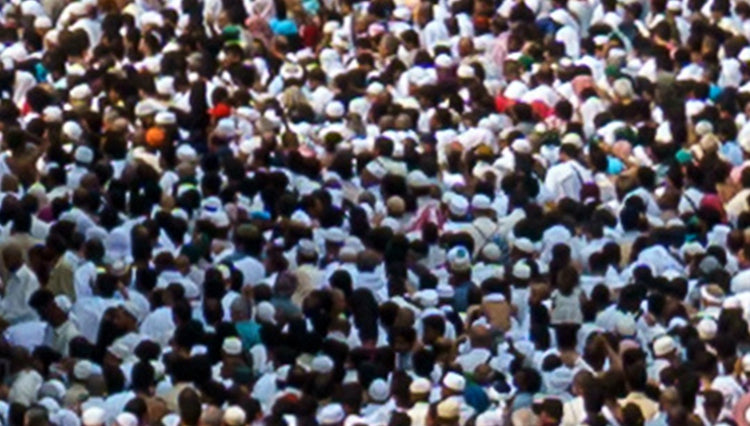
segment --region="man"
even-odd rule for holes
[[[97,342],[99,333],[100,323],[105,311],[121,303],[114,298],[118,287],[118,280],[114,275],[103,272],[97,276],[93,296],[80,299],[74,305],[72,310],[78,321],[82,335],[90,342]]]
[[[559,399],[553,398],[546,398],[541,405],[540,412],[537,419],[537,426],[559,426],[563,417],[563,404]]]
[[[104,426],[106,419],[106,413],[104,409],[100,407],[92,407],[85,410],[81,418],[81,422],[83,426]]]
[[[49,414],[43,406],[39,405],[36,405],[29,408],[25,413],[23,426],[45,426],[49,425],[49,420],[48,418]]]
[[[3,261],[9,273],[9,277],[3,289],[3,297],[0,303],[0,314],[4,320],[11,325],[35,319],[36,315],[33,309],[28,302],[31,296],[39,287],[39,283],[36,276],[24,262],[22,249],[15,243],[4,248],[2,253]]]
[[[659,411],[658,403],[652,400],[644,393],[646,388],[647,376],[646,370],[643,364],[638,363],[625,366],[625,372],[626,384],[629,392],[625,398],[619,401],[620,406],[624,407],[629,404],[632,403],[639,407],[643,415],[644,419],[648,420],[653,418]]]
[[[410,385],[409,389],[413,405],[407,412],[410,418],[411,418],[412,426],[426,426],[430,409],[429,398],[432,386],[429,380],[420,377],[415,379]]]
[[[4,242],[0,246],[0,251],[12,244],[17,245],[22,251],[24,263],[28,263],[28,250],[35,246],[43,243],[43,241],[35,238],[31,235],[32,222],[32,218],[30,214],[24,211],[19,211],[14,216],[10,228],[10,234]],[[9,272],[0,256],[0,277],[5,283],[9,278]],[[8,198],[13,200],[13,197]]]
[[[55,296],[60,295],[65,295],[73,301],[76,300],[74,281],[75,265],[71,264],[70,260],[66,254],[68,251],[68,246],[66,241],[61,234],[53,232],[47,237],[46,246],[52,254],[54,260],[52,269],[50,273],[46,288],[50,290]]]
[[[455,372],[448,372],[444,377],[442,381],[441,397],[444,399],[443,404],[447,401],[453,401],[456,405],[457,414],[459,414],[460,422],[455,424],[465,425],[468,420],[475,414],[474,408],[465,401],[463,394],[466,387],[466,379],[461,375]],[[453,407],[451,404],[450,411],[452,414]],[[446,409],[450,408],[446,405]],[[452,424],[450,421],[448,424]]]
[[[48,324],[45,340],[45,344],[49,346],[56,351],[65,357],[69,356],[69,350],[70,342],[75,338],[80,336],[80,332],[76,326],[70,319],[68,314],[56,303],[54,295],[48,290],[44,289],[39,289],[33,294],[29,300],[29,305],[36,311],[40,318]]]
[[[197,391],[191,388],[185,388],[179,393],[178,400],[180,420],[180,424],[186,426],[197,426],[200,419],[201,411],[201,402]]]
[[[457,401],[453,399],[447,399],[437,404],[437,416],[434,423],[439,426],[458,426],[466,423],[461,422],[460,409],[461,411],[461,404]]]
[[[227,408],[223,414],[222,423],[223,426],[244,426],[246,423],[246,414],[244,410],[238,406],[234,405]]]

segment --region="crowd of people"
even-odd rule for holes
[[[7,426],[578,426],[750,425],[750,130],[750,2],[735,0],[3,0],[0,7],[0,424]]]

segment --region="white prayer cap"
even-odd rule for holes
[[[171,96],[175,94],[174,83],[174,77],[170,76],[164,76],[159,78],[155,82],[155,86],[156,90],[159,95],[167,96]]]
[[[598,35],[593,38],[594,44],[597,46],[602,46],[608,42],[609,40],[609,36],[605,35]]]
[[[696,124],[695,129],[696,132],[699,136],[703,136],[709,134],[713,132],[713,126],[709,121],[705,120],[701,120]]]
[[[609,60],[610,59],[618,59],[627,57],[627,53],[624,49],[620,48],[611,48],[608,52],[607,56]]]
[[[345,107],[340,101],[334,101],[327,104],[325,108],[325,115],[332,118],[342,118],[345,113]]]
[[[468,65],[460,65],[457,71],[457,75],[458,77],[463,79],[474,78],[475,76],[475,72],[474,68]]]
[[[33,24],[35,29],[48,29],[52,28],[52,22],[50,18],[46,16],[37,16],[35,19]]]
[[[162,27],[164,23],[163,18],[161,14],[155,11],[150,11],[143,13],[140,17],[140,22],[142,27],[148,26],[150,25],[158,27]]]
[[[115,418],[115,424],[118,426],[138,426],[139,423],[138,420],[134,414],[128,412],[124,412],[120,414]]]
[[[634,319],[631,315],[625,314],[620,314],[617,320],[615,328],[617,333],[621,336],[625,336],[630,337],[636,335],[636,323]]]
[[[298,79],[302,79],[304,76],[304,69],[298,64],[289,62],[285,62],[280,69],[280,75],[283,80]]]
[[[426,174],[421,170],[412,170],[407,176],[407,185],[411,187],[418,188],[422,188],[426,187],[430,185],[430,181]]]
[[[418,291],[414,295],[414,299],[421,305],[426,308],[430,307],[434,307],[438,305],[439,297],[437,291],[433,289],[426,289]]]
[[[334,425],[339,423],[343,421],[345,417],[345,413],[343,408],[340,404],[336,403],[332,403],[325,406],[321,409],[316,417],[318,424],[323,425]]]
[[[489,242],[481,249],[481,253],[483,257],[492,262],[496,262],[500,260],[502,254],[500,249],[498,245],[493,242]]]
[[[62,401],[66,393],[66,388],[64,384],[59,380],[54,379],[46,382],[39,388],[38,394],[40,398],[45,397],[49,397],[54,399],[58,401]]]
[[[155,123],[158,125],[172,125],[176,124],[177,120],[176,116],[173,112],[169,111],[159,111],[155,116]],[[188,145],[181,145],[184,146],[190,146]]]
[[[486,210],[491,209],[491,201],[489,197],[483,194],[477,194],[472,197],[471,205],[472,209],[477,210]]]
[[[94,369],[93,365],[90,361],[86,360],[81,360],[76,363],[73,370],[73,374],[74,378],[81,381],[85,381],[89,379],[93,373]]]
[[[459,417],[460,405],[458,401],[454,398],[447,398],[438,404],[437,409],[437,414],[439,418],[446,419],[455,419]]]
[[[83,135],[83,130],[81,126],[77,123],[72,121],[66,121],[63,125],[61,130],[63,134],[69,139],[74,142],[80,142]]]
[[[465,378],[461,375],[457,373],[453,372],[448,372],[445,376],[442,381],[443,386],[451,390],[458,392],[463,392],[465,388],[466,384]]]
[[[44,407],[50,415],[55,414],[60,408],[60,404],[54,399],[50,397],[45,397],[38,400],[38,404]]]
[[[143,306],[132,299],[122,303],[123,309],[131,315],[132,315],[138,324],[145,319],[149,312],[149,306]],[[114,275],[121,276],[127,272],[127,263],[120,259],[119,259],[112,263],[112,272]]]
[[[452,66],[453,65],[453,61],[451,57],[449,55],[445,54],[439,54],[435,59],[435,65],[440,68],[448,68]]]
[[[340,227],[332,227],[324,230],[323,234],[325,241],[338,244],[344,243],[347,236],[347,233],[343,231]]]
[[[412,16],[412,12],[411,11],[408,7],[404,6],[397,6],[394,10],[392,14],[393,17],[397,19],[402,21],[406,21],[410,20]]]
[[[152,99],[145,99],[140,101],[136,104],[134,112],[136,116],[141,117],[146,116],[157,113],[159,111],[164,110],[163,106],[156,101]]]
[[[677,12],[682,10],[682,3],[678,0],[669,0],[667,3],[667,10]]]
[[[742,368],[744,372],[750,372],[750,353],[743,355],[741,363],[742,363]]]
[[[328,21],[324,24],[323,29],[323,33],[326,34],[332,34],[341,27],[340,23],[337,21]]]
[[[576,133],[566,133],[561,140],[561,145],[563,145],[567,144],[572,145],[579,149],[583,147],[583,143],[582,139],[580,135]]]
[[[718,326],[715,320],[711,318],[704,318],[699,321],[696,327],[699,336],[701,340],[710,340],[714,338],[718,330]]]
[[[55,105],[45,107],[42,113],[43,119],[46,123],[57,123],[62,122],[63,118],[63,112],[60,107]]]
[[[62,311],[66,312],[66,313],[70,311],[72,307],[72,303],[70,299],[66,295],[62,294],[55,296],[55,300],[54,298],[55,303]]]
[[[301,210],[297,210],[291,215],[290,219],[291,221],[309,228],[312,224],[312,220],[307,213]]]
[[[325,355],[318,355],[312,360],[311,365],[311,370],[316,373],[327,374],[334,370],[335,365],[333,361],[329,356]]]
[[[315,244],[312,240],[307,239],[303,239],[298,242],[298,246],[297,251],[300,254],[304,256],[312,256],[317,255],[317,248]]]
[[[411,382],[409,389],[410,393],[415,394],[426,394],[430,392],[432,387],[431,383],[428,379],[420,377]]]
[[[738,59],[742,62],[750,62],[750,47],[744,47],[740,52],[738,56]]]
[[[366,93],[373,96],[378,95],[384,92],[385,88],[382,83],[376,81],[371,83],[367,86]]]
[[[458,216],[465,216],[468,212],[469,207],[469,203],[467,199],[462,195],[454,194],[450,199],[448,203],[451,214]]]
[[[86,68],[82,65],[78,63],[68,65],[67,63],[65,66],[65,71],[68,76],[84,76],[86,73]],[[49,32],[52,33],[52,31]],[[71,99],[73,99],[72,96]]]
[[[519,260],[514,264],[512,269],[511,274],[514,278],[523,280],[527,280],[531,278],[531,269],[529,265],[523,260]]]
[[[683,259],[687,256],[693,256],[700,255],[705,253],[705,249],[703,247],[700,243],[694,241],[694,242],[685,243],[680,249],[681,255]]]
[[[225,211],[220,211],[209,216],[210,221],[215,227],[220,228],[227,228],[230,224],[230,219],[228,215]]]
[[[69,100],[85,100],[91,96],[92,92],[90,86],[87,84],[79,84],[71,89],[69,93]]]
[[[469,251],[465,247],[461,246],[457,246],[449,250],[446,257],[451,270],[459,272],[469,270],[471,267],[471,259]]]
[[[227,408],[223,416],[223,422],[228,426],[241,426],[245,424],[246,420],[246,415],[243,409],[238,406],[234,405]]]
[[[388,385],[385,380],[378,378],[373,380],[368,388],[368,393],[370,398],[378,402],[382,402],[386,400],[389,396],[389,389]]]
[[[708,284],[700,287],[700,293],[701,299],[709,303],[717,304],[721,304],[724,299],[724,293],[720,286],[713,284]],[[705,259],[713,256],[710,256]]]
[[[676,349],[676,345],[674,339],[669,335],[663,335],[654,340],[653,345],[654,356],[659,357],[665,356],[671,353]]]
[[[106,413],[104,409],[99,407],[92,407],[85,410],[82,415],[82,424],[85,426],[95,426],[104,425],[106,417]]]
[[[229,355],[236,356],[241,354],[242,350],[242,343],[240,339],[236,337],[228,337],[223,340],[222,346],[222,351]]]
[[[634,94],[632,84],[629,79],[623,78],[618,78],[613,84],[613,90],[616,96],[620,98],[627,99],[632,98]]]
[[[529,141],[524,138],[514,140],[511,144],[511,147],[513,151],[524,154],[530,154],[532,151],[532,147]]]
[[[524,237],[520,238],[514,240],[512,244],[515,249],[528,254],[534,253],[536,249],[533,242],[529,239]]]
[[[90,164],[94,158],[94,154],[92,150],[87,146],[78,146],[75,151],[74,155],[75,161],[84,164]]]
[[[275,323],[275,308],[269,301],[263,301],[257,304],[256,311],[256,315],[259,320],[270,323]]]
[[[681,328],[689,325],[689,324],[685,318],[679,317],[673,317],[669,322],[667,329],[671,331],[677,328]]]

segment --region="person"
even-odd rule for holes
[[[81,335],[77,327],[70,318],[68,313],[59,306],[58,302],[50,291],[45,289],[38,289],[30,297],[28,303],[37,313],[40,318],[48,324],[48,331],[46,335],[44,343],[57,352],[65,356],[69,355],[71,341]]]
[[[289,0],[281,1],[25,0],[0,2],[0,376],[9,389],[0,393],[0,418],[4,424],[107,425],[400,425],[742,424],[747,418],[750,365],[750,107],[750,7],[742,2],[642,2],[534,0],[373,1]]]
[[[3,297],[0,306],[1,315],[4,321],[8,324],[15,324],[32,320],[36,318],[36,314],[29,302],[31,297],[40,286],[39,282],[36,276],[24,262],[23,256],[23,252],[20,246],[12,244],[5,247],[2,252],[3,262],[9,273],[8,279],[3,288]]]

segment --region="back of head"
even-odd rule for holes
[[[200,420],[201,414],[201,402],[198,393],[192,388],[188,387],[181,391],[178,397],[178,403],[180,419],[183,424],[189,426],[196,426]]]

